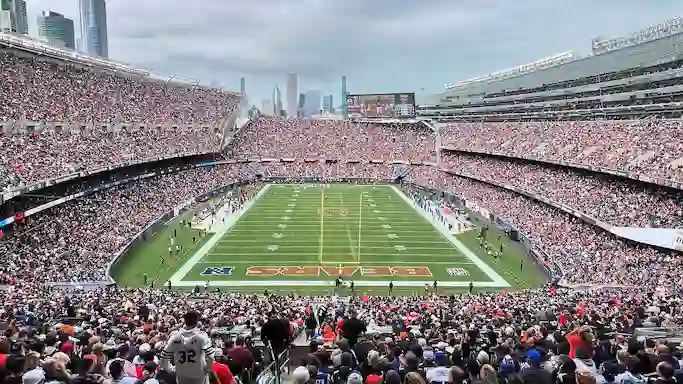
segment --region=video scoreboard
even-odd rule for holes
[[[415,93],[390,93],[388,94],[348,94],[346,98],[348,114],[348,118],[411,118],[415,117]]]

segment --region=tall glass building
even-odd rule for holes
[[[45,40],[50,44],[75,49],[75,40],[74,23],[71,19],[64,17],[64,15],[52,11],[48,12],[43,12],[38,18],[39,37]]]
[[[88,54],[104,57],[108,57],[108,43],[107,32],[106,7],[105,0],[79,0],[79,9],[81,24],[82,49]]]
[[[0,0],[0,31],[5,32],[12,32],[22,34],[28,34],[27,8],[25,0]]]
[[[325,95],[327,96],[323,96],[322,107],[323,112],[326,113],[330,113],[332,109],[332,104],[331,95]]]
[[[272,97],[274,116],[283,116],[283,110],[282,97],[281,92],[279,86],[276,86],[273,91],[273,99]]]
[[[311,117],[320,113],[321,107],[321,92],[318,90],[308,90],[305,95],[306,95],[304,111],[304,117]]]
[[[292,73],[288,73],[286,79],[286,91],[287,113],[287,117],[297,117],[297,105],[298,83],[298,79],[296,74]]]

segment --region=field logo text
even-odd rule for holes
[[[323,266],[252,266],[246,269],[246,276],[307,276],[350,277],[355,275],[373,277],[389,277],[393,276],[408,277],[417,277],[434,276],[428,267],[418,266],[407,267],[399,266],[392,267],[384,266],[361,266],[345,267]]]

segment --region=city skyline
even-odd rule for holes
[[[78,22],[74,21],[73,15],[67,15],[57,4],[68,4],[61,1],[52,2],[39,10],[34,8],[30,13],[25,0],[0,0],[0,31],[7,33],[18,33],[42,40],[54,46],[77,50],[95,56],[108,58],[108,38],[106,0],[71,0],[77,2]],[[28,21],[34,19],[28,16],[35,14],[36,24]],[[28,2],[34,6],[41,2]],[[77,37],[76,29],[81,33]]]
[[[585,0],[568,3],[557,0],[516,2],[492,0],[486,2],[434,0],[427,5],[407,2],[398,7],[386,0],[312,3],[297,1],[276,4],[271,0],[250,4],[230,0],[206,3],[201,7],[190,7],[176,0],[134,2],[130,0],[107,2],[108,43],[109,57],[157,73],[198,80],[204,85],[215,84],[225,89],[238,90],[240,77],[246,77],[250,99],[261,100],[271,95],[274,84],[281,84],[287,72],[297,73],[299,89],[320,89],[325,94],[341,95],[339,76],[348,75],[348,91],[352,93],[417,92],[417,98],[442,92],[446,84],[529,63],[564,51],[575,50],[582,55],[590,52],[592,39],[598,36],[626,36],[637,30],[683,14],[683,2],[671,0],[650,1],[642,0],[592,2]],[[36,31],[36,15],[43,10],[54,10],[79,23],[78,0],[29,0],[28,4],[30,32]]]

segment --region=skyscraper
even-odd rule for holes
[[[81,37],[83,40],[83,48],[86,53],[103,57],[108,57],[108,48],[107,25],[106,7],[105,0],[79,0],[79,9],[81,25]]]
[[[75,49],[75,39],[74,24],[73,20],[66,18],[61,14],[50,11],[51,12],[42,12],[38,19],[39,37],[45,40],[50,44]]]
[[[262,102],[261,111],[264,115],[269,116],[273,115],[273,103],[268,99],[263,99]]]
[[[331,95],[325,95],[327,96],[323,96],[322,105],[322,109],[324,113],[330,113],[331,111],[331,98],[330,100]]]
[[[347,93],[347,80],[346,75],[342,76],[342,116],[346,119],[348,118]]]
[[[240,77],[240,92],[244,94],[246,93],[246,80],[243,76],[241,79]]]
[[[283,110],[281,96],[281,92],[279,88],[280,87],[276,85],[273,91],[273,112],[274,116],[281,116],[282,110]]]
[[[247,96],[246,93],[246,79],[243,77],[241,77],[240,80],[240,93],[244,94],[243,95],[244,101],[243,103],[245,106],[250,104]]]
[[[297,108],[297,117],[303,117],[304,115],[304,111],[306,96],[304,93],[300,93],[299,96]]]
[[[22,34],[28,34],[27,8],[25,0],[0,0],[0,31],[5,32],[12,32]]]
[[[310,90],[306,92],[305,100],[304,115],[306,117],[311,117],[320,113],[321,92],[317,90]]]
[[[296,73],[288,73],[286,79],[286,89],[287,109],[287,113],[288,117],[297,117],[297,107],[298,81]]]

